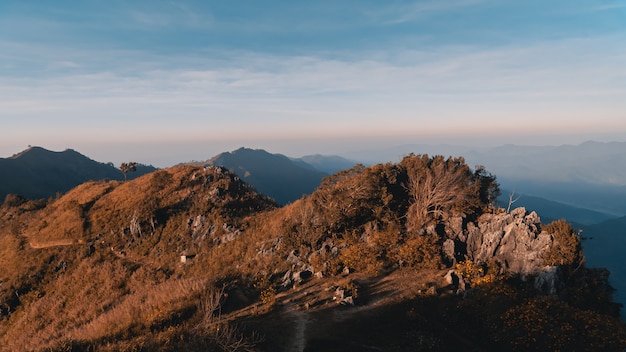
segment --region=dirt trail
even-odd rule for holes
[[[28,242],[31,248],[36,249],[42,249],[46,248],[62,246],[66,246],[82,244],[81,241],[77,241],[70,239],[63,239],[65,240],[61,240],[49,241],[44,243],[40,243],[29,241]]]

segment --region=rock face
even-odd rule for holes
[[[517,208],[510,213],[494,214],[486,214],[480,217],[476,223],[470,222],[464,226],[460,226],[462,218],[455,218],[450,220],[446,227],[449,238],[444,244],[444,252],[449,258],[453,251],[456,259],[463,252],[467,258],[475,262],[486,263],[490,261],[496,261],[500,266],[502,272],[518,274],[524,276],[537,274],[545,268],[543,255],[553,242],[552,235],[541,232],[540,219],[535,212],[528,213],[525,208]],[[454,251],[451,249],[454,242]]]
[[[562,274],[560,268],[556,266],[548,266],[543,269],[534,280],[534,287],[537,292],[550,295],[557,295],[561,289],[562,279]]]

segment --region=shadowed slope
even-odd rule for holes
[[[32,147],[9,158],[0,158],[0,200],[4,200],[6,194],[17,194],[29,198],[47,198],[60,193],[64,193],[76,186],[90,180],[101,180],[105,179],[122,180],[123,176],[119,169],[110,164],[106,164],[95,161],[71,149],[60,152],[54,152],[38,147]],[[139,165],[136,172],[129,174],[131,179],[156,170],[152,166]]]

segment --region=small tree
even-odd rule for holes
[[[137,162],[125,162],[120,165],[120,169],[124,176],[124,181],[128,180],[127,179],[127,173],[130,172],[135,172],[137,169]]]

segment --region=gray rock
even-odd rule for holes
[[[445,257],[447,259],[454,264],[456,263],[455,254],[455,245],[454,240],[450,239],[446,239],[443,244],[442,250]]]
[[[303,271],[295,272],[293,273],[292,278],[294,282],[299,283],[300,283],[309,279],[313,276],[313,273],[309,270],[301,270]]]
[[[445,230],[451,240],[456,238],[464,242],[467,240],[466,234],[464,233],[463,224],[464,220],[462,216],[457,216],[449,219],[446,225]]]
[[[333,300],[338,301],[344,300],[345,290],[339,287],[337,287],[334,293]]]
[[[461,275],[459,275],[455,270],[451,270],[444,276],[445,282],[449,285],[450,289],[454,290],[457,294],[460,294],[466,291],[466,285]]]
[[[342,305],[353,306],[355,305],[354,300],[352,296],[348,296],[341,300],[340,303]]]
[[[507,214],[485,214],[478,220],[478,227],[470,223],[467,227],[467,257],[475,262],[487,263],[492,260],[502,264],[502,271],[517,274],[524,276],[538,274],[544,267],[543,255],[553,242],[550,235],[540,231],[540,220],[535,212],[527,213],[524,208],[518,208]]]
[[[557,295],[563,282],[561,270],[556,266],[548,266],[543,269],[535,278],[534,283],[534,288],[540,293],[550,295]]]

